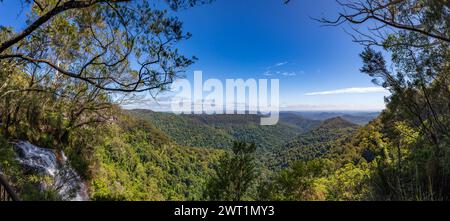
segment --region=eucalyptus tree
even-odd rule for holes
[[[232,149],[232,154],[228,153],[225,154],[215,169],[215,175],[211,177],[206,186],[206,189],[204,193],[206,198],[210,200],[241,201],[248,195],[249,190],[254,183],[256,178],[257,170],[255,160],[256,144],[249,144],[241,142],[234,142]]]
[[[182,23],[175,17],[168,16],[167,8],[178,9],[206,1],[196,1],[168,0],[168,6],[157,8],[155,3],[143,0],[132,1],[128,0],[24,0],[24,10],[29,8],[27,24],[26,28],[16,33],[6,24],[2,24],[1,32],[4,37],[0,42],[0,60],[10,62],[14,61],[23,64],[31,64],[42,68],[47,67],[66,76],[86,82],[103,90],[125,92],[138,92],[164,89],[189,65],[193,63],[195,57],[188,58],[180,54],[175,47],[176,43],[189,38],[191,34],[183,32]]]
[[[181,22],[168,11],[182,9],[206,2],[210,0],[168,0],[166,5],[156,1],[133,0],[21,0],[21,13],[26,13],[25,28],[17,31],[8,24],[0,23],[0,99],[3,104],[0,109],[2,133],[7,136],[11,133],[23,137],[45,135],[58,142],[66,142],[71,132],[84,126],[109,120],[113,100],[118,93],[135,92],[151,92],[165,90],[176,78],[181,76],[185,68],[195,61],[195,57],[188,58],[179,53],[176,46],[180,41],[188,39],[191,35],[183,31]],[[0,7],[5,7],[4,2],[0,0]]]
[[[397,160],[398,164],[391,172],[395,176],[389,177],[388,173],[382,174],[384,184],[391,193],[396,193],[393,199],[404,199],[405,194],[411,199],[427,195],[426,199],[449,199],[450,175],[450,166],[447,162],[450,151],[450,35],[450,2],[442,0],[390,0],[358,1],[337,1],[342,7],[342,12],[334,19],[325,18],[319,19],[323,24],[335,26],[349,24],[352,30],[350,33],[354,41],[367,47],[360,55],[364,64],[360,71],[373,77],[373,82],[382,86],[390,91],[391,95],[385,98],[387,102],[387,108],[382,115],[384,138],[392,142],[392,148],[398,152]],[[403,131],[415,131],[419,133],[419,137],[414,136],[414,142],[404,143],[401,138],[404,134],[399,135],[397,125],[402,125]],[[404,161],[401,153],[404,148],[408,149],[408,155]],[[389,61],[384,57],[390,56]]]

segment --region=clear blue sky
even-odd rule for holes
[[[384,106],[383,97],[386,93],[372,88],[364,89],[375,86],[371,83],[371,78],[358,71],[362,64],[358,55],[363,47],[351,41],[351,37],[343,31],[343,27],[324,27],[309,17],[335,16],[339,9],[334,0],[292,0],[288,5],[282,4],[282,0],[217,0],[210,4],[172,13],[184,21],[184,30],[192,33],[193,37],[179,45],[180,51],[187,55],[194,55],[200,59],[185,73],[190,80],[194,70],[202,70],[205,78],[218,78],[223,80],[229,78],[279,78],[281,103],[288,110],[299,109],[350,109],[355,110],[380,109]],[[18,30],[24,27],[23,17],[18,17],[20,10],[20,4],[15,0],[7,0],[0,4],[0,25],[11,25]],[[361,88],[356,90],[348,88]]]
[[[282,105],[300,109],[364,109],[379,109],[384,106],[383,97],[386,93],[377,91],[369,93],[352,93],[348,88],[363,88],[376,86],[371,83],[371,78],[359,72],[362,63],[358,55],[363,48],[352,41],[350,36],[344,32],[343,27],[325,27],[309,17],[334,16],[338,13],[339,8],[333,0],[293,0],[287,5],[282,4],[281,0],[218,0],[213,3],[175,13],[184,23],[185,29],[194,35],[191,39],[183,43],[181,47],[183,52],[197,56],[199,60],[186,74],[191,75],[193,70],[203,70],[204,76],[223,79],[230,78],[280,78],[280,93]],[[341,89],[341,93],[331,92],[326,95],[306,96],[312,92],[333,91]],[[276,64],[285,64],[275,68]]]

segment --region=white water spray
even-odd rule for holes
[[[21,165],[42,174],[51,176],[54,180],[54,182],[51,186],[51,188],[56,189],[63,200],[84,201],[89,200],[87,189],[79,175],[71,168],[63,151],[61,151],[61,161],[58,161],[55,152],[52,150],[38,147],[26,141],[20,141],[15,143],[16,151],[19,156],[18,160]]]

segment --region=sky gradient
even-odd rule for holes
[[[185,54],[198,56],[199,60],[186,72],[188,79],[192,76],[193,70],[202,70],[204,77],[218,78],[222,80],[229,78],[280,78],[280,97],[282,110],[379,110],[384,108],[384,98],[386,91],[373,84],[370,77],[358,72],[362,64],[359,54],[362,50],[362,46],[353,42],[351,36],[344,32],[346,26],[338,27],[326,27],[310,18],[331,17],[336,16],[340,8],[333,0],[303,1],[295,0],[286,5],[279,0],[218,0],[211,4],[185,10],[175,13],[184,23],[184,29],[194,36],[181,44],[181,49]]]
[[[203,79],[216,78],[221,80],[241,78],[245,79],[276,78],[280,79],[280,97],[282,110],[379,110],[385,107],[383,98],[388,92],[371,84],[371,78],[359,72],[362,62],[358,55],[364,48],[352,41],[350,36],[343,31],[344,27],[325,27],[310,17],[318,18],[322,16],[334,17],[340,9],[333,0],[292,0],[287,6],[280,0],[217,0],[213,3],[170,13],[179,17],[184,24],[184,30],[193,34],[192,38],[179,44],[180,51],[187,56],[195,56],[200,59],[187,70],[186,76],[190,81],[195,70],[203,70]],[[7,0],[0,4],[0,14],[1,24],[7,24],[20,31],[24,26],[24,15],[20,16],[20,4],[12,0]],[[144,108],[153,108],[158,109],[152,101],[148,101]],[[162,5],[164,1],[158,0],[155,5]]]

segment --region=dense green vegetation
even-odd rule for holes
[[[135,116],[148,120],[161,130],[165,132],[169,137],[179,144],[184,146],[218,148],[229,148],[235,140],[257,144],[259,152],[268,152],[283,145],[297,135],[311,129],[319,123],[319,121],[310,120],[294,115],[282,115],[280,122],[276,125],[270,126],[260,126],[260,115],[240,115],[236,114],[230,115],[177,115],[170,113],[155,112],[147,110],[131,110],[130,113]]]
[[[178,115],[166,113],[155,112],[147,110],[142,110],[140,111],[132,111],[131,113],[136,116],[150,121],[157,127],[168,135],[173,140],[181,145],[195,147],[207,147],[224,148],[232,145],[233,139],[231,135],[222,130],[214,128],[214,127],[207,124],[199,123],[195,123],[190,117],[181,117]]]
[[[212,176],[207,184],[205,192],[206,199],[213,200],[217,200],[240,201],[247,198],[248,200],[248,191],[257,176],[257,172],[254,154],[256,150],[256,144],[248,144],[240,142],[234,142],[232,149],[232,154],[226,154],[220,159],[219,163],[215,168],[215,174]]]
[[[309,132],[303,133],[295,137],[290,141],[284,144],[282,148],[277,149],[272,157],[270,164],[271,168],[282,168],[287,166],[296,161],[300,160],[307,161],[324,156],[333,151],[336,147],[349,140],[357,128],[357,125],[351,123],[340,118],[332,118],[325,121]]]
[[[93,163],[93,178],[91,182],[91,195],[93,200],[197,200],[202,199],[205,183],[212,173],[212,168],[223,152],[212,149],[181,147],[173,144],[161,133],[144,121],[135,120],[124,115],[120,120],[107,127],[99,145],[95,147]]]
[[[53,149],[56,153],[65,152],[71,165],[88,185],[91,199],[96,200],[450,200],[450,67],[449,6],[446,1],[436,0],[393,1],[386,5],[383,1],[341,3],[345,10],[337,20],[321,20],[327,24],[338,25],[343,23],[360,24],[374,18],[383,25],[371,30],[380,30],[387,26],[397,30],[374,36],[365,34],[354,40],[367,46],[360,55],[363,63],[361,72],[373,77],[373,81],[391,92],[386,98],[387,108],[375,119],[364,125],[372,116],[353,116],[309,118],[304,115],[293,113],[282,114],[279,124],[272,126],[260,126],[258,115],[178,115],[141,110],[123,111],[117,101],[133,98],[125,92],[162,91],[196,58],[189,59],[179,54],[174,44],[191,36],[182,31],[182,23],[175,18],[169,17],[167,11],[155,9],[145,1],[132,4],[125,1],[43,1],[39,4],[34,1],[23,1],[30,6],[30,31],[20,34],[8,27],[0,27],[0,172],[6,175],[23,200],[63,200],[52,186],[53,179],[19,165],[13,142],[17,140],[27,140],[36,145]],[[195,1],[169,0],[169,8],[187,7],[208,1]],[[140,70],[131,67],[129,55],[139,60]],[[358,16],[346,15],[349,11],[356,12]],[[41,185],[50,187],[41,191]],[[390,56],[389,63],[385,58],[386,54]]]
[[[117,112],[115,120],[82,133],[81,139],[89,139],[90,146],[84,146],[81,152],[75,152],[77,148],[69,146],[65,146],[73,167],[77,169],[89,183],[91,199],[96,200],[202,200],[205,184],[213,173],[213,168],[224,151],[210,149],[178,146],[171,141],[162,133],[147,122]],[[16,156],[11,145],[2,138],[0,165],[2,172],[12,178],[11,180],[17,188],[22,199],[38,199],[57,200],[59,196],[53,191],[40,193],[37,185],[44,179],[37,174],[24,174],[15,160]],[[77,143],[76,137],[72,142]]]

